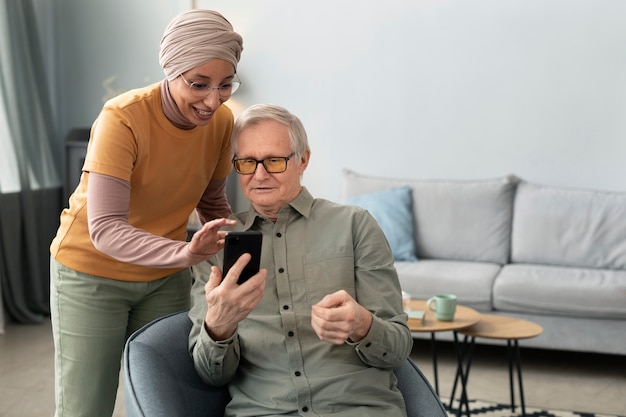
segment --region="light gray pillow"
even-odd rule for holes
[[[515,200],[512,242],[512,262],[595,268],[626,269],[626,193],[596,191],[543,186],[522,182],[518,187]]]
[[[411,187],[405,186],[404,187],[394,188],[382,191],[357,196],[347,201],[347,204],[357,205],[368,210],[378,223],[386,237],[390,245],[395,260],[400,261],[418,261],[415,255],[414,228],[414,223],[412,207]]]
[[[467,181],[408,179],[397,179],[362,175],[344,168],[342,196],[344,201],[359,195],[405,186],[411,187],[413,199],[413,211],[415,223],[416,256],[420,259],[444,259],[489,262],[501,264],[507,263],[509,258],[513,197],[517,178],[510,176],[487,180]]]

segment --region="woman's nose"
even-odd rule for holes
[[[213,88],[209,93],[203,100],[204,104],[206,105],[213,110],[217,109],[222,103],[222,102],[221,98],[219,94],[219,89],[215,88]]]

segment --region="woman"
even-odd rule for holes
[[[231,168],[230,136],[233,124],[233,115],[229,108],[222,105],[239,86],[236,69],[243,48],[242,39],[223,16],[210,10],[192,10],[175,17],[166,29],[162,39],[159,60],[167,78],[158,83],[124,93],[106,103],[93,125],[80,183],[70,198],[69,207],[62,212],[60,227],[51,246],[51,306],[55,353],[56,416],[112,416],[118,386],[120,362],[125,341],[130,334],[155,318],[188,308],[191,279],[189,267],[207,259],[223,247],[224,233],[219,228],[235,223],[225,219],[232,213],[225,195],[225,183]],[[204,224],[189,242],[185,242],[187,220],[195,208]]]

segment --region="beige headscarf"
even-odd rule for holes
[[[243,41],[241,36],[233,30],[232,25],[221,14],[210,10],[194,9],[182,13],[174,18],[167,27],[161,40],[159,57],[159,61],[167,79],[171,82],[182,73],[205,63],[213,59],[220,59],[230,62],[236,70],[243,48]]]

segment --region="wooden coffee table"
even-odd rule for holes
[[[450,321],[440,321],[435,318],[435,313],[427,309],[425,300],[410,300],[411,310],[424,311],[425,315],[423,323],[417,319],[409,319],[408,322],[409,327],[412,332],[430,332],[453,331],[462,329],[471,326],[479,321],[481,317],[480,313],[473,309],[462,305],[457,305],[454,320]]]
[[[511,405],[511,411],[515,413],[514,380],[513,375],[515,366],[517,372],[522,416],[525,416],[525,403],[522,379],[521,366],[521,358],[518,340],[536,337],[543,332],[542,327],[532,322],[525,320],[506,316],[482,314],[478,322],[471,326],[459,330],[459,333],[465,335],[464,345],[467,346],[469,337],[469,347],[466,364],[464,372],[457,373],[451,397],[454,397],[457,380],[461,379],[462,384],[464,391],[468,381],[471,364],[471,359],[475,344],[475,337],[505,340],[507,341],[507,345],[509,372],[509,378]],[[459,411],[465,403],[468,417],[470,413],[466,393],[462,395]]]
[[[471,308],[457,304],[455,315],[453,321],[440,321],[436,319],[435,313],[427,309],[426,304],[426,300],[410,300],[410,309],[425,312],[424,320],[414,319],[409,319],[408,324],[411,331],[416,333],[431,332],[431,347],[433,362],[433,368],[435,391],[439,395],[438,373],[437,366],[436,338],[435,335],[437,332],[450,331],[454,331],[454,341],[459,363],[459,369],[463,374],[462,361],[463,357],[460,353],[460,349],[457,338],[457,331],[471,326],[480,320],[481,314]],[[465,378],[460,380],[464,382]]]

